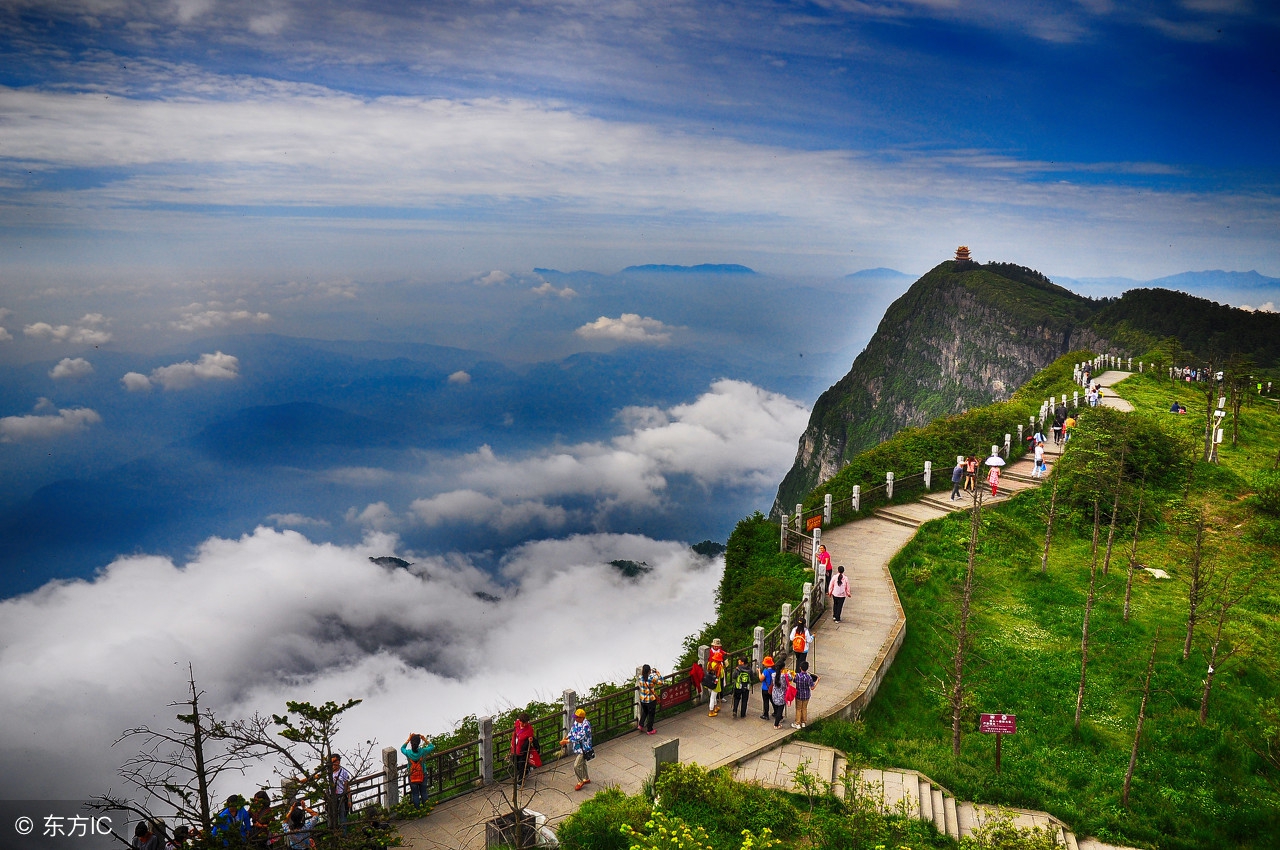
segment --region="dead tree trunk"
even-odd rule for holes
[[[1046,534],[1041,567],[1042,574],[1047,574],[1047,562],[1049,554],[1053,525],[1056,513],[1056,495],[1058,487],[1058,478],[1055,474],[1052,490],[1047,523],[1046,526]]]
[[[1200,725],[1206,723],[1209,699],[1216,672],[1239,650],[1238,644],[1224,654],[1220,654],[1226,622],[1233,608],[1242,601],[1252,588],[1256,578],[1248,582],[1233,593],[1231,587],[1233,576],[1229,573],[1222,583],[1220,593],[1212,609],[1216,627],[1214,637],[1210,645],[1209,657],[1206,676],[1203,684],[1199,716]]]
[[[1103,566],[1103,576],[1109,575],[1109,564],[1111,557],[1117,521],[1120,496],[1119,488],[1118,487],[1114,499]]]
[[[1130,790],[1147,707],[1159,633],[1158,627],[1154,637],[1144,680],[1144,685],[1130,758],[1123,784],[1122,797],[1122,805],[1127,808]]]
[[[1136,551],[1140,525],[1145,485],[1144,481],[1139,493],[1139,499],[1136,512],[1133,538],[1129,555],[1128,570],[1123,610],[1123,622],[1128,623],[1131,607],[1131,594],[1134,574],[1137,566]]]
[[[1093,537],[1095,542],[1091,564],[1090,580],[1083,620],[1082,633],[1082,646],[1081,669],[1074,723],[1074,728],[1078,730],[1081,720],[1086,684],[1090,619],[1095,597],[1097,566],[1097,549],[1096,544],[1100,521],[1098,503],[1095,499],[1094,506],[1094,522]]]
[[[1187,574],[1188,590],[1188,616],[1186,633],[1182,655],[1182,661],[1187,660],[1192,647],[1194,632],[1199,616],[1199,607],[1206,597],[1210,578],[1204,546],[1204,539],[1206,523],[1203,510],[1196,517],[1194,541],[1191,548]]]
[[[956,646],[952,664],[950,703],[952,714],[952,739],[953,757],[960,758],[962,727],[962,716],[964,704],[964,666],[968,640],[968,624],[970,616],[977,541],[981,525],[982,487],[975,488],[971,516],[971,533],[968,551],[968,559],[960,606],[960,618],[957,630]]]

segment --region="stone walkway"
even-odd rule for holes
[[[809,707],[811,719],[836,715],[856,717],[875,693],[905,635],[906,621],[887,567],[891,558],[914,534],[920,523],[971,504],[970,499],[949,500],[949,469],[939,471],[935,491],[916,503],[880,509],[875,516],[831,529],[822,537],[836,565],[845,565],[853,591],[839,624],[824,616],[817,625],[810,659],[813,671],[821,677]],[[734,718],[725,710],[713,719],[697,707],[659,723],[655,735],[629,734],[601,744],[589,768],[593,782],[578,792],[570,758],[557,760],[536,771],[520,798],[521,805],[542,814],[553,827],[598,790],[612,785],[629,794],[637,793],[654,771],[656,747],[678,738],[679,760],[712,769],[727,765],[741,765],[780,747],[791,738],[790,713],[781,730],[761,718],[762,698],[754,689],[747,718]],[[438,805],[429,817],[401,825],[404,846],[421,850],[468,850],[485,847],[484,822],[511,810],[511,786],[494,784]],[[1005,468],[997,499],[985,498],[985,504],[999,503],[1038,483],[1031,477],[1032,461],[1027,456]],[[1096,378],[1108,387],[1129,374],[1109,371]],[[1058,450],[1050,444],[1048,455],[1055,456]]]

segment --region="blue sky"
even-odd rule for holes
[[[183,272],[250,278],[306,269],[368,277],[408,275],[443,281],[494,268],[524,271],[536,266],[611,271],[636,262],[741,262],[774,274],[840,274],[878,265],[921,273],[962,241],[981,259],[1008,259],[1074,278],[1119,275],[1142,279],[1208,267],[1280,275],[1276,235],[1280,74],[1274,54],[1280,17],[1271,4],[1228,0],[1122,3],[871,2],[761,3],[377,3],[62,0],[6,3],[0,19],[0,242],[9,272],[35,279],[171,276]]]

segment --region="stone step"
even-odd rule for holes
[[[880,508],[874,511],[874,516],[889,522],[902,526],[915,529],[919,528],[922,522],[916,519],[898,514],[886,508]]]
[[[918,787],[918,792],[921,804],[921,810],[920,819],[926,821],[930,821],[934,820],[933,807],[932,787],[930,783],[921,778],[917,777]]]
[[[905,774],[899,771],[885,770],[883,774],[884,789],[883,794],[884,811],[894,814],[900,814],[913,819],[919,818],[920,810],[918,779],[914,774]]]
[[[950,500],[948,496],[934,495],[930,495],[922,498],[917,504],[931,508],[940,511],[944,513],[948,513],[959,509],[960,500]]]
[[[1063,830],[1063,837],[1065,846],[1070,850],[1079,850],[1079,846],[1074,833],[1068,830]]]
[[[958,822],[958,815],[956,802],[954,798],[946,795],[943,800],[946,825],[946,834],[957,841],[960,837]]]
[[[948,835],[945,818],[945,807],[944,794],[940,789],[930,786],[933,814],[933,819],[936,830],[941,834]]]
[[[832,774],[833,792],[837,798],[842,800],[846,797],[844,782],[843,783],[844,775],[848,765],[847,759],[838,751],[833,761]]]
[[[980,825],[977,816],[973,802],[964,801],[957,804],[957,827],[960,837],[967,837],[971,836],[975,827]]]

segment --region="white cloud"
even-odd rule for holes
[[[347,521],[377,531],[385,531],[397,528],[401,522],[400,518],[395,514],[386,502],[378,502],[366,506],[362,511],[357,511],[354,507],[349,509],[346,514]]]
[[[150,375],[150,381],[168,390],[186,389],[199,382],[213,380],[231,380],[239,377],[239,362],[237,357],[219,352],[202,354],[196,363],[185,361],[154,369]]]
[[[67,378],[80,378],[93,373],[94,367],[86,360],[82,358],[63,358],[50,372],[50,377],[56,380]]]
[[[204,331],[226,327],[235,323],[250,322],[258,324],[269,322],[272,318],[270,314],[265,312],[255,312],[245,309],[226,310],[209,308],[205,305],[193,304],[183,309],[180,318],[171,322],[171,327],[185,331]]]
[[[53,438],[82,432],[90,426],[101,422],[101,416],[94,410],[87,408],[58,409],[56,414],[33,414],[21,416],[11,416],[0,418],[0,442],[10,443]],[[37,405],[37,411],[50,408],[47,399],[42,399],[43,404]]]
[[[1255,307],[1245,304],[1241,304],[1239,309],[1246,311],[1253,312],[1273,313],[1277,312],[1275,302],[1269,301]]]
[[[623,313],[618,319],[602,316],[593,322],[585,324],[576,330],[577,335],[590,340],[605,340],[621,342],[643,342],[662,343],[670,340],[672,328],[658,320],[631,313]]]
[[[6,329],[0,326],[0,341],[12,341],[13,337],[11,333]]]
[[[449,375],[447,380],[449,384],[462,385],[469,384],[471,381],[471,375],[465,371],[459,370]]]
[[[500,270],[494,270],[473,279],[473,284],[481,286],[490,286],[498,284],[504,284],[508,282],[512,279],[510,274]]]
[[[324,519],[314,518],[298,513],[279,513],[267,515],[266,519],[281,528],[292,528],[312,526],[328,527],[330,523]]]
[[[369,487],[383,485],[394,477],[392,473],[384,469],[373,467],[343,467],[325,471],[319,476],[321,480],[334,482],[348,486],[362,486]]]
[[[103,326],[111,321],[99,313],[87,314],[73,325],[60,325],[54,326],[45,322],[36,322],[24,327],[24,334],[28,337],[58,342],[71,342],[77,344],[86,344],[99,345],[110,341],[113,337]]]
[[[673,476],[685,477],[703,487],[732,486],[771,487],[786,471],[793,459],[796,439],[807,423],[808,410],[790,399],[741,381],[720,380],[693,402],[664,409],[627,407],[617,417],[630,430],[607,443],[592,442],[546,450],[521,458],[501,458],[488,446],[458,458],[437,462],[434,481],[442,490],[413,501],[403,520],[393,520],[389,506],[380,502],[367,525],[376,529],[419,524],[432,527],[447,523],[468,523],[503,530],[519,528],[554,529],[571,524],[582,528],[616,508],[658,508]]]
[[[151,381],[147,376],[137,372],[127,372],[121,379],[121,383],[128,392],[149,392],[152,386]]]
[[[541,296],[550,295],[554,295],[563,298],[569,298],[576,297],[578,293],[570,287],[566,286],[560,289],[558,289],[548,281],[544,281],[540,285],[531,289],[533,293]]]
[[[91,581],[54,582],[31,594],[0,602],[0,640],[6,662],[0,668],[0,761],[16,768],[0,774],[0,795],[61,798],[100,793],[115,781],[114,768],[131,753],[110,746],[121,730],[166,713],[165,704],[180,694],[188,660],[208,695],[208,705],[223,715],[282,710],[286,699],[365,699],[344,722],[344,741],[401,742],[410,725],[429,733],[446,730],[465,713],[489,713],[536,697],[553,698],[568,686],[583,690],[600,681],[625,679],[640,662],[665,668],[679,652],[682,639],[710,617],[721,566],[692,554],[685,545],[630,535],[589,535],[526,544],[503,557],[495,580],[458,555],[429,558],[398,552],[394,538],[376,535],[352,547],[313,544],[297,533],[263,528],[238,540],[211,539],[184,565],[156,557],[119,558]],[[653,573],[626,580],[607,562],[622,558],[648,562]],[[410,570],[377,566],[368,558],[396,553],[415,563]],[[573,623],[566,628],[565,600],[588,599],[591,604],[574,606]],[[643,618],[622,617],[623,611],[645,611]]]

